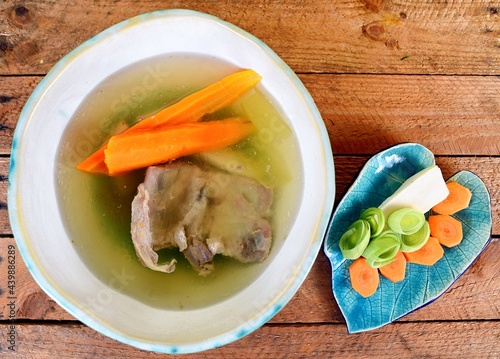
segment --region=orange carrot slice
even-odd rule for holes
[[[454,218],[448,215],[431,215],[428,220],[430,228],[431,236],[436,237],[443,246],[449,247],[453,247],[457,245],[462,241],[463,235],[462,230],[462,226],[461,222]]]
[[[108,169],[104,161],[104,151],[107,145],[105,145],[88,157],[78,165],[77,164],[77,169],[90,173],[94,173],[109,174]]]
[[[377,269],[370,266],[366,261],[365,257],[360,257],[353,262],[349,267],[350,278],[353,289],[365,298],[369,297],[375,293],[378,287],[379,283],[379,275]]]
[[[167,125],[176,125],[186,123],[197,122],[206,114],[212,113],[229,105],[241,97],[261,80],[261,76],[252,70],[243,70],[230,75],[215,83],[182,99],[178,102],[139,122],[122,133],[129,133],[136,130],[143,130],[155,128]],[[78,169],[87,172],[108,173],[106,165],[104,161],[105,155],[103,154],[108,144],[105,144],[77,166]]]
[[[228,147],[240,141],[253,132],[254,128],[252,122],[234,118],[223,120],[185,124],[176,126],[168,126],[158,129],[133,131],[114,136],[109,141],[107,147],[104,151],[106,164],[110,175],[115,175],[136,169],[167,162],[186,155]]]
[[[434,212],[445,215],[450,215],[468,207],[471,199],[472,198],[472,194],[468,188],[456,182],[451,181],[446,184],[449,190],[449,195],[443,201],[436,205],[432,208]]]
[[[412,252],[402,252],[407,261],[413,263],[430,266],[434,265],[438,260],[442,258],[444,254],[444,250],[441,246],[437,238],[429,237],[428,241],[423,247],[416,251]]]
[[[405,257],[400,250],[396,255],[394,261],[388,264],[378,268],[381,274],[385,277],[393,282],[398,282],[402,281],[405,277],[406,266],[406,262],[407,262]]]
[[[466,208],[470,206],[469,205],[472,195],[471,191],[466,187],[457,182],[447,182],[446,186],[450,192],[446,198],[441,202],[432,207],[433,211],[440,214],[453,214]]]

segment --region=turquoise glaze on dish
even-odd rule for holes
[[[467,187],[472,193],[472,199],[469,207],[452,216],[462,222],[464,238],[460,244],[452,249],[444,247],[445,255],[434,265],[429,267],[411,263],[407,264],[405,280],[396,284],[381,276],[377,293],[365,299],[351,288],[348,268],[352,261],[344,259],[338,246],[340,237],[351,223],[356,220],[363,210],[372,206],[377,207],[401,185],[405,180],[424,168],[434,164],[434,156],[429,150],[419,144],[401,144],[388,149],[372,157],[363,168],[358,177],[342,199],[333,215],[324,245],[324,251],[330,260],[332,268],[332,286],[334,296],[346,321],[349,333],[360,332],[377,328],[387,324],[431,302],[445,292],[461,274],[465,272],[490,241],[492,224],[490,197],[484,184],[474,173],[463,171],[458,173],[448,180],[455,181]]]
[[[263,42],[235,26],[210,15],[188,10],[165,10],[141,15],[118,24],[91,38],[61,59],[38,85],[23,108],[16,128],[12,145],[8,195],[10,223],[20,252],[30,272],[40,287],[64,309],[90,327],[109,337],[144,350],[174,354],[196,352],[218,347],[239,339],[260,327],[286,305],[305,279],[317,256],[330,218],[335,192],[335,180],[332,154],[328,135],[320,114],[309,93],[294,72]],[[304,164],[305,184],[301,210],[282,250],[284,255],[275,257],[261,276],[245,290],[224,302],[193,312],[186,311],[168,312],[149,307],[110,289],[91,274],[74,251],[61,222],[55,197],[55,160],[60,136],[76,109],[94,86],[119,69],[148,57],[177,52],[189,52],[218,57],[241,68],[252,68],[263,76],[261,84],[282,108],[297,136]],[[104,311],[94,310],[87,303],[98,295],[111,301]],[[41,202],[44,206],[43,211],[38,210]]]

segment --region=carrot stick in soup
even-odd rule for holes
[[[177,125],[185,123],[197,122],[206,114],[212,113],[229,105],[241,97],[261,80],[261,76],[252,70],[244,70],[230,75],[215,83],[199,91],[187,96],[178,102],[162,110],[151,116],[144,119],[122,133],[127,133],[137,130],[147,130],[168,125]],[[87,172],[108,173],[104,159],[104,153],[107,143],[77,166],[78,169]]]
[[[136,169],[164,163],[186,155],[228,147],[240,141],[253,132],[255,126],[249,121],[236,118],[222,120],[186,124],[174,126],[166,126],[158,129],[133,131],[114,136],[109,140],[107,148],[104,150],[106,163],[110,176]]]
[[[140,129],[150,129],[158,126],[179,124],[198,121],[206,114],[212,113],[229,105],[244,95],[247,91],[258,83],[262,77],[252,70],[244,70],[228,76],[206,88],[184,98],[178,102],[139,122],[132,127],[131,130]]]
[[[78,165],[77,164],[77,169],[90,173],[94,173],[109,174],[108,169],[104,161],[104,151],[107,145],[105,145],[88,157]]]

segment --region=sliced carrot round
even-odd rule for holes
[[[423,247],[416,251],[412,252],[405,252],[403,253],[407,261],[413,263],[430,266],[434,265],[437,261],[443,257],[444,251],[439,242],[437,238],[431,237],[427,241],[427,242]]]
[[[466,187],[456,182],[453,181],[446,184],[449,190],[449,194],[446,199],[434,206],[432,209],[435,213],[450,215],[455,213],[468,207],[469,206],[472,195],[471,191]]]
[[[378,287],[379,283],[379,275],[377,269],[372,267],[367,263],[365,258],[361,257],[353,262],[349,267],[350,278],[353,289],[365,298],[369,297],[375,293]]]
[[[385,277],[393,282],[398,282],[402,281],[405,277],[406,265],[406,258],[400,250],[396,255],[394,261],[386,265],[379,268],[380,273]]]
[[[454,218],[448,215],[431,215],[428,220],[430,228],[431,236],[437,238],[441,244],[447,247],[453,247],[457,245],[462,241],[463,237],[462,226],[461,222]]]

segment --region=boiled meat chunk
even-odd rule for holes
[[[159,265],[156,251],[165,248],[178,247],[196,270],[204,276],[213,270],[213,255],[220,254],[231,257],[245,263],[260,262],[268,256],[272,241],[272,231],[269,219],[273,197],[272,190],[265,187],[253,179],[210,169],[205,169],[197,165],[180,162],[162,166],[151,166],[146,172],[145,181],[139,185],[137,194],[132,203],[132,217],[131,234],[136,252],[143,265],[158,271],[171,272],[175,269],[175,259],[166,264]]]

